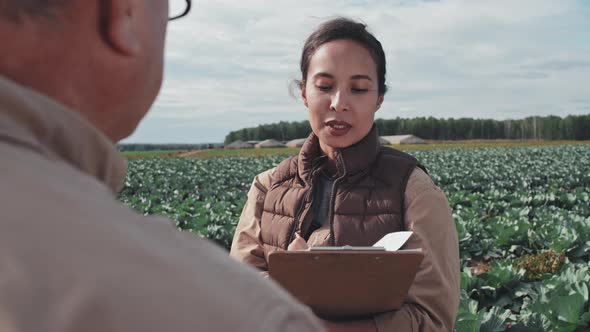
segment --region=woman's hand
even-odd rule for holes
[[[296,236],[294,240],[289,244],[288,249],[289,251],[296,250],[305,250],[309,248],[306,241],[303,239],[299,233],[296,233]]]

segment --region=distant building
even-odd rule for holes
[[[279,148],[284,147],[286,146],[282,143],[276,140],[272,139],[269,139],[262,141],[255,145],[255,148]]]
[[[286,144],[287,147],[298,148],[302,147],[307,138],[302,138],[298,139],[295,139],[288,142]]]
[[[384,139],[383,137],[379,137],[379,141],[381,145],[388,145],[390,144],[388,140]]]
[[[388,142],[387,144],[394,144],[398,145],[401,144],[426,144],[426,141],[416,136],[412,135],[395,135],[391,136],[381,136],[382,139]]]
[[[253,148],[254,146],[254,145],[247,142],[241,141],[242,140],[238,140],[233,142],[232,143],[225,146],[225,149],[246,149]]]

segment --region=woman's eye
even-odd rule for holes
[[[352,91],[355,93],[363,93],[368,91],[368,89],[354,88],[352,88]]]
[[[319,90],[323,91],[327,91],[331,90],[331,86],[325,85],[318,85],[316,86]]]

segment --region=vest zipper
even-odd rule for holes
[[[294,223],[287,243],[287,247],[293,241],[295,237],[295,233],[298,227],[299,222],[304,209],[308,201],[310,201],[310,209],[313,202],[313,192],[315,187],[314,183],[315,175],[316,168],[311,171],[311,179],[310,190],[306,194],[296,213],[294,219]],[[312,196],[310,200],[310,195]]]
[[[313,206],[315,198],[317,195],[317,187],[315,177],[311,179],[311,188],[310,193],[311,197],[309,200],[309,211],[305,218],[301,218],[301,227],[300,227],[303,232],[302,236],[305,238],[309,230],[310,224],[314,217]],[[311,213],[312,218],[308,217]]]
[[[333,221],[334,217],[335,201],[335,195],[337,187],[340,183],[347,175],[347,171],[346,166],[342,157],[342,155],[339,151],[338,158],[343,169],[343,174],[338,178],[334,181],[330,195],[330,202],[328,216],[329,221],[330,225],[330,242],[331,246],[335,246],[334,225]]]
[[[300,205],[297,211],[295,216],[293,225],[289,238],[287,242],[287,247],[292,242],[295,236],[295,233],[298,227],[299,220],[301,213],[302,213],[307,201],[309,198],[309,196],[306,192],[306,196],[303,201]]]

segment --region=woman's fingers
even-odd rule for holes
[[[296,233],[296,236],[294,240],[289,244],[288,249],[289,250],[303,250],[308,249],[308,246],[306,242],[301,236],[299,233]]]

